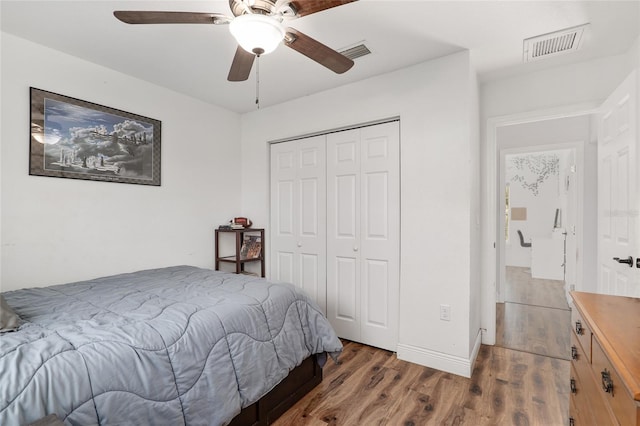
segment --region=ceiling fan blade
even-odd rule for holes
[[[243,81],[247,80],[251,71],[252,67],[255,57],[255,55],[246,51],[239,46],[238,45],[228,76],[228,81]]]
[[[351,68],[355,64],[352,60],[312,38],[292,28],[287,28],[284,41],[286,45],[338,74],[342,74]]]
[[[293,0],[289,2],[295,9],[297,17],[301,17],[321,11],[353,2],[358,0]]]
[[[230,22],[231,18],[221,14],[215,13],[185,12],[153,11],[114,11],[113,13],[116,18],[125,23],[132,24],[226,24]]]

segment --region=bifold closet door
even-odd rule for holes
[[[398,338],[399,260],[399,122],[391,122],[378,125],[334,133],[327,135],[327,314],[331,323],[340,337],[395,351]]]
[[[326,186],[325,135],[271,145],[271,223],[270,278],[292,283],[301,288],[316,301],[322,310],[326,313]]]

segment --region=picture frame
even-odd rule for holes
[[[30,140],[29,175],[158,186],[161,186],[161,121],[102,105],[31,87],[30,92]]]

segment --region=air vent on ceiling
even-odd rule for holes
[[[523,47],[523,58],[524,62],[528,62],[542,59],[560,54],[578,50],[580,48],[584,33],[589,24],[569,28],[551,33],[525,39]]]
[[[355,46],[343,49],[338,52],[352,60],[366,55],[371,54],[371,51],[365,46],[363,42]]]

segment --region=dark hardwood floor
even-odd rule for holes
[[[568,424],[569,400],[569,336],[570,312],[564,294],[562,282],[546,280],[532,280],[526,268],[516,268],[507,271],[509,284],[505,290],[506,303],[498,305],[497,346],[481,346],[472,375],[469,379],[399,360],[394,353],[344,340],[344,350],[338,366],[331,361],[324,367],[324,381],[275,422],[275,426],[362,426],[377,425],[400,426],[444,425],[515,425],[559,426]]]
[[[569,361],[516,351],[494,346],[481,346],[471,379],[469,379],[399,360],[394,353],[344,340],[344,350],[338,366],[331,361],[324,367],[324,381],[275,422],[275,426],[304,425],[311,426],[342,425],[349,426],[372,425],[409,426],[432,425],[529,425],[560,426],[568,423]]]

